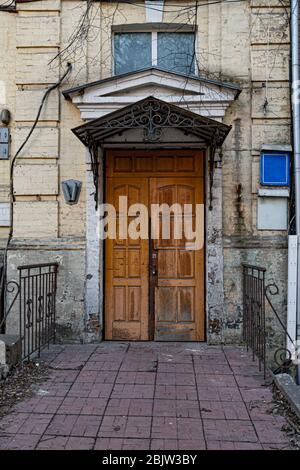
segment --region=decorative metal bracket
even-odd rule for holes
[[[122,134],[123,131],[135,129],[143,131],[143,141],[149,143],[160,142],[165,129],[177,129],[182,131],[183,133],[195,136],[200,142],[204,142],[208,146],[210,155],[209,164],[210,187],[209,185],[210,198],[209,209],[212,210],[212,202],[213,198],[212,193],[215,162],[214,159],[216,149],[220,147],[232,127],[203,116],[198,115],[190,111],[150,96],[132,105],[127,106],[110,114],[86,123],[73,129],[74,134],[88,147],[91,157],[91,165],[93,173],[95,188],[95,195],[96,209],[98,204],[98,152],[97,147],[105,140],[115,135]]]
[[[87,138],[89,142],[89,143],[88,147],[91,159],[91,169],[93,173],[93,181],[95,189],[94,196],[95,204],[95,208],[97,211],[98,207],[98,203],[99,185],[99,170],[98,151],[98,147],[92,139],[91,140],[87,134]]]
[[[216,130],[216,131],[211,144],[209,148],[209,210],[212,211],[213,207],[213,184],[214,180],[215,160],[215,155],[217,147],[217,143],[219,135],[218,134],[218,130]]]

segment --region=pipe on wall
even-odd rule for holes
[[[296,223],[297,245],[297,256],[298,260],[297,275],[297,324],[296,337],[298,342],[300,342],[300,107],[299,90],[300,86],[299,81],[299,0],[291,0],[290,8],[291,8],[290,18],[291,26],[291,58],[292,92],[292,116],[293,138],[294,168],[295,192],[295,211]],[[300,382],[300,362],[297,366],[297,377],[298,385]]]

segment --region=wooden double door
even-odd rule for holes
[[[204,207],[204,153],[199,151],[136,151],[115,151],[106,152],[106,202],[112,204],[116,209],[116,237],[105,239],[105,339],[114,340],[204,341],[204,244],[195,250],[193,243],[189,243],[182,229],[182,236],[178,237],[175,226],[178,213],[170,213],[170,233],[162,235],[162,214],[158,218],[158,229],[151,233],[153,204],[183,205],[188,204],[193,230],[196,230],[196,205]],[[136,224],[133,212],[125,212],[135,204],[143,204],[148,210],[148,216],[138,214],[143,227],[137,226],[137,231],[143,232],[143,238],[120,234],[120,225]],[[204,219],[197,226],[197,237],[204,240]],[[127,206],[120,205],[120,199],[126,195]]]

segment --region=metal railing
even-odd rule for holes
[[[265,275],[266,269],[256,266],[245,264],[242,265],[243,271],[243,339],[246,344],[247,348],[251,348],[253,356],[253,361],[257,357],[259,364],[259,370],[263,370],[264,378],[266,374],[266,334],[265,311]]]
[[[56,299],[58,263],[47,263],[43,264],[37,264],[21,266],[18,267],[19,275],[19,331],[22,348],[22,359],[30,359],[31,355],[36,353],[40,354],[41,349],[52,342],[55,342]]]
[[[266,377],[266,361],[267,357],[266,350],[267,339],[266,326],[266,301],[285,334],[289,339],[294,348],[296,347],[285,325],[275,309],[270,297],[279,294],[279,289],[275,283],[265,284],[266,269],[258,266],[246,264],[242,264],[243,274],[243,339],[246,344],[247,348],[252,350],[253,360],[257,357],[259,364],[259,371],[263,369],[264,377]],[[293,365],[292,358],[292,352],[285,347],[279,347],[274,352],[274,362],[277,367],[273,372],[275,373],[282,372],[288,372]]]

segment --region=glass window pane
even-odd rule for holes
[[[195,37],[193,33],[158,33],[158,66],[171,71],[187,74],[195,74],[195,58],[194,54],[195,46]]]
[[[151,67],[152,56],[151,51],[151,33],[116,33],[114,36],[114,70],[115,74],[119,74],[128,72],[148,67]]]

